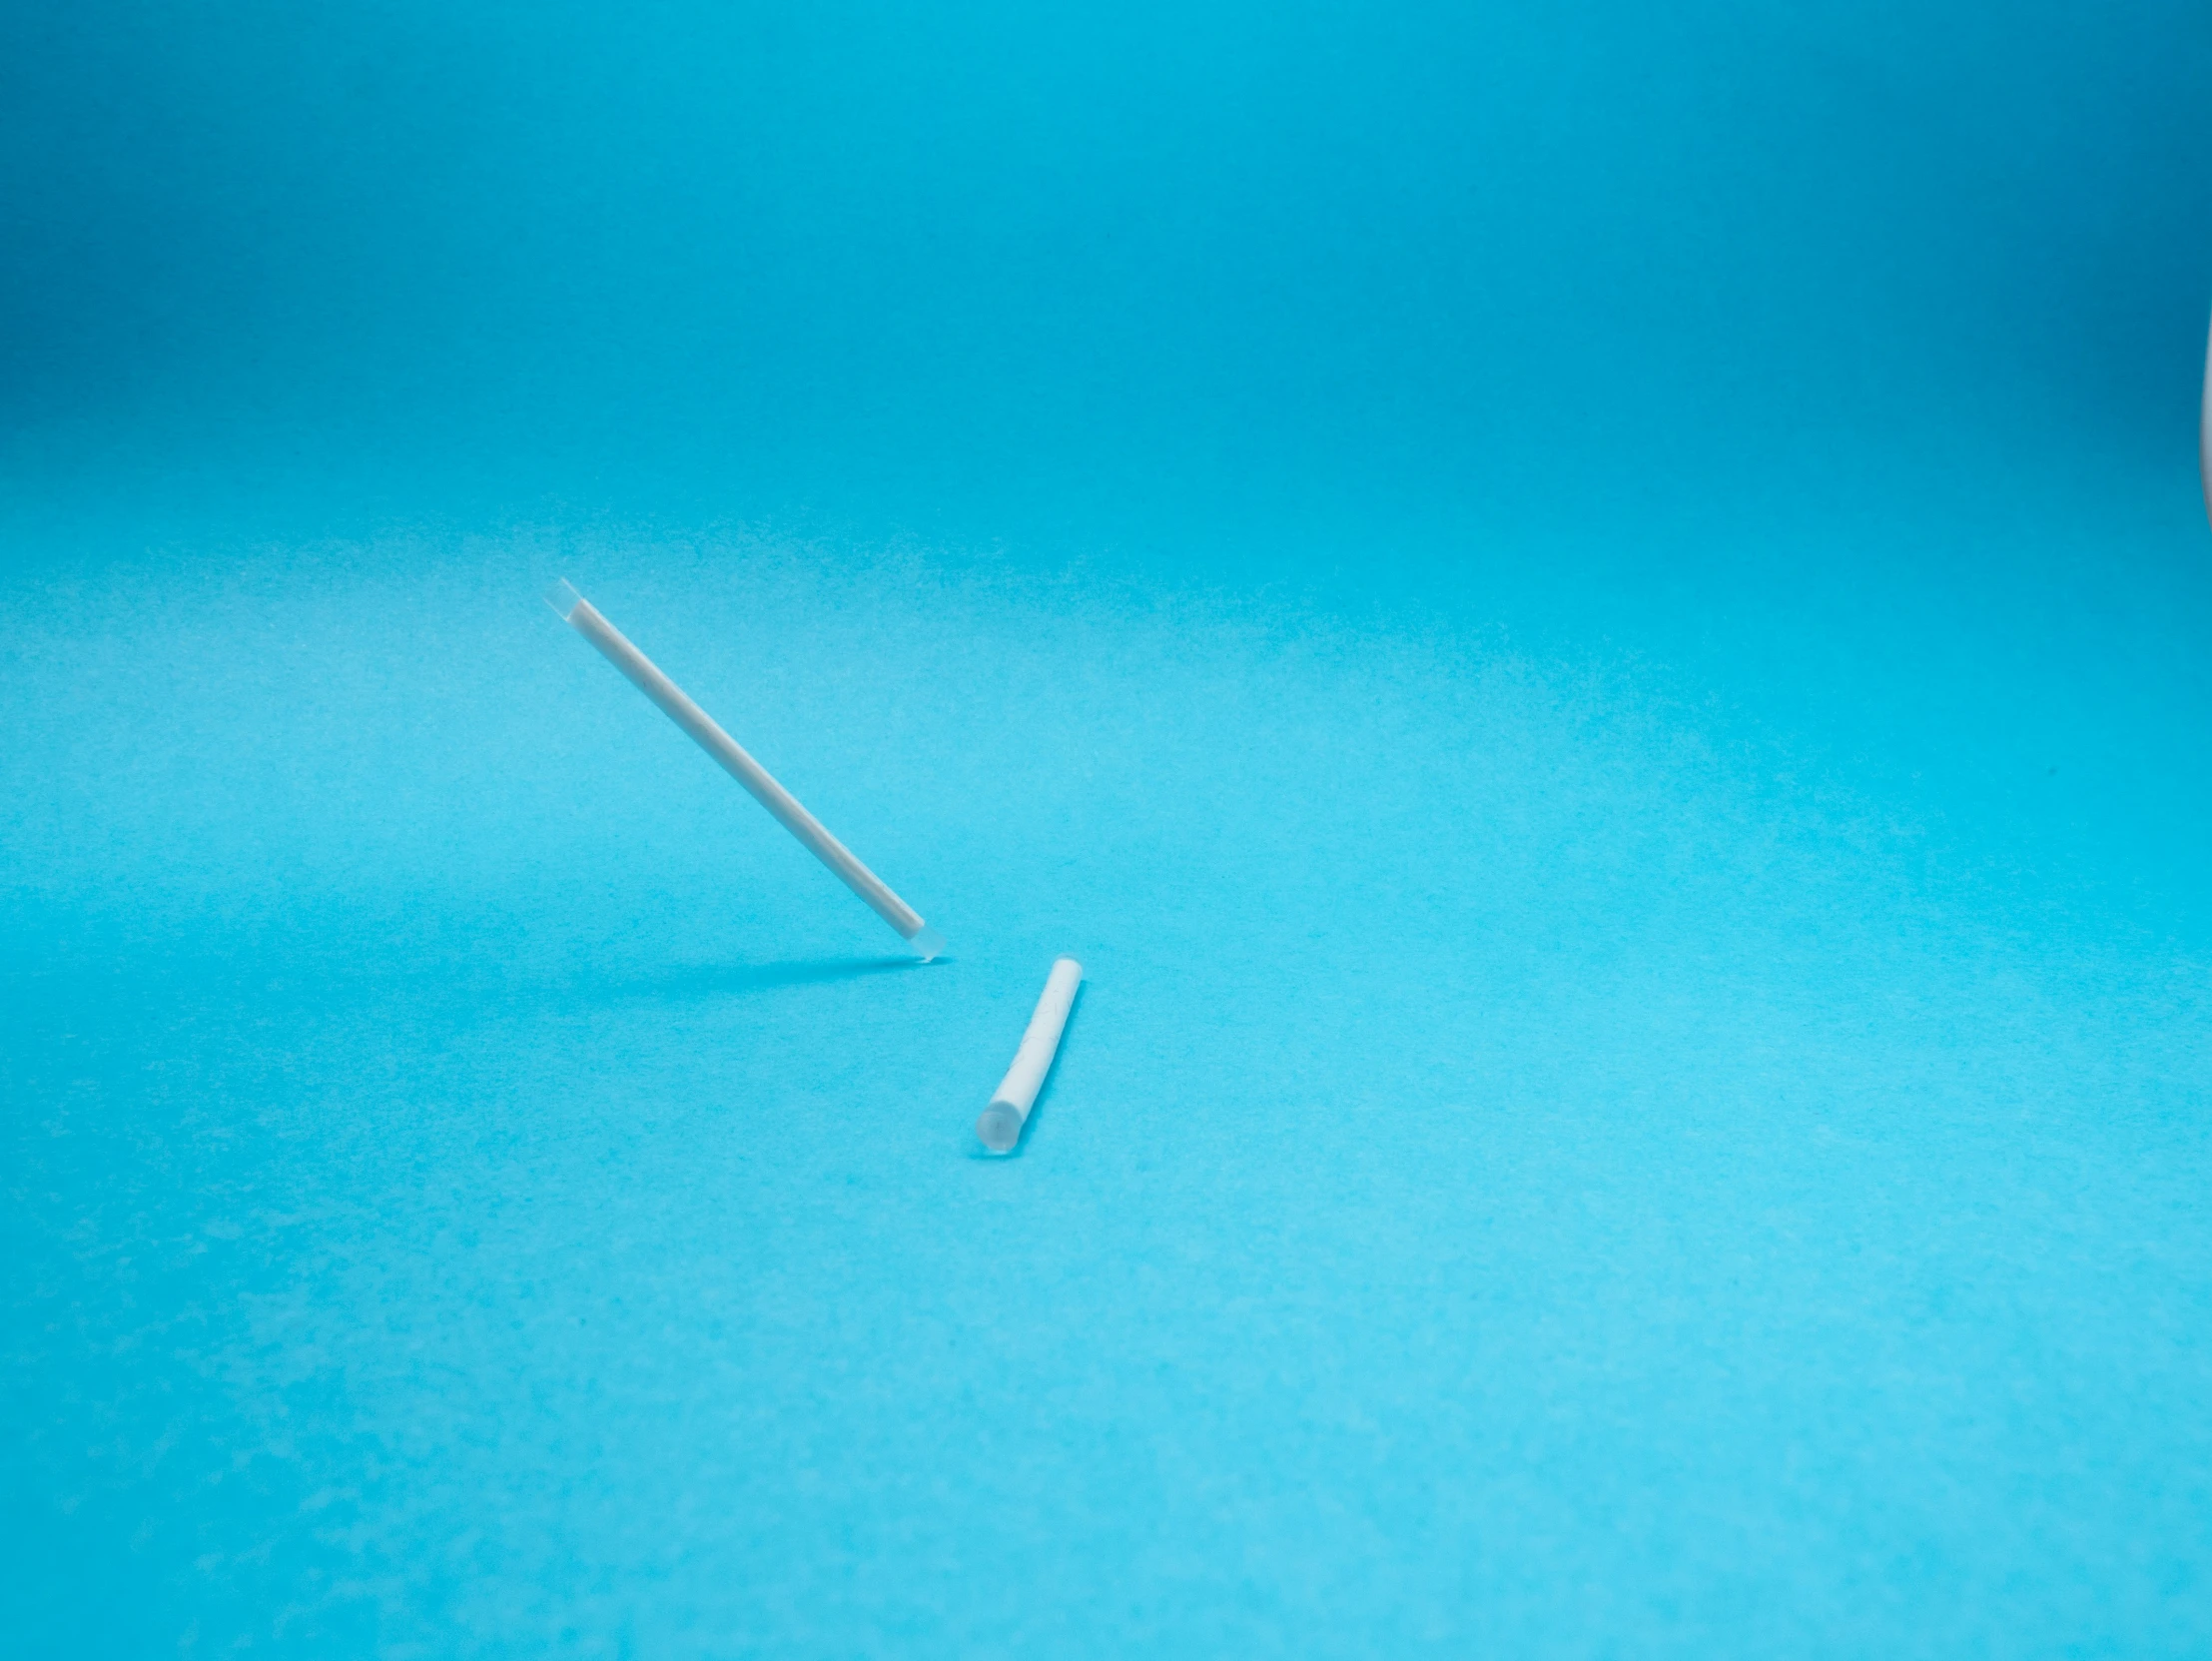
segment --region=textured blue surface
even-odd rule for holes
[[[124,6],[0,12],[0,1105],[6,1415],[0,1625],[25,1654],[2184,1656],[2212,1649],[2211,579],[2193,436],[2212,258],[2212,25],[2200,6],[1782,5],[1015,9]],[[534,598],[565,573],[952,940],[925,968]],[[1058,951],[1090,978],[1019,1158],[982,1159],[970,1130]]]

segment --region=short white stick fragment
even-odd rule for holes
[[[943,953],[944,939],[850,852],[784,788],[566,581],[557,581],[544,592],[548,604],[734,778],[795,837],[906,941],[910,949],[926,961]]]
[[[977,1123],[977,1135],[993,1153],[1004,1154],[1013,1151],[1055,1056],[1082,977],[1080,962],[1065,956],[1057,958],[1012,1066]]]

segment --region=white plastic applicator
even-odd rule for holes
[[[1051,1067],[1083,975],[1079,961],[1063,956],[1054,963],[1043,993],[1019,1047],[1015,1061],[977,1123],[977,1136],[993,1153],[1007,1154],[1016,1146],[1039,1091]]]
[[[926,961],[943,954],[944,938],[836,839],[803,806],[564,579],[545,590],[545,601],[751,794],[781,824],[902,937],[910,949]]]

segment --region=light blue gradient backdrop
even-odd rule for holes
[[[2184,4],[1037,8],[135,5],[0,10],[0,962],[7,1413],[1,1625],[37,1654],[2192,1655],[2212,1640],[2212,1235],[2206,1231],[2212,558],[2194,466],[2212,261],[2212,16]],[[953,940],[951,963],[899,966],[883,930],[536,602],[565,572]],[[1092,975],[1021,1157],[978,1160],[968,1130],[1057,951]]]

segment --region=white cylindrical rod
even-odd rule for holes
[[[1083,977],[1080,962],[1065,955],[1055,960],[1043,993],[1025,1033],[1012,1066],[977,1123],[977,1135],[993,1153],[1004,1154],[1013,1150],[1055,1057],[1074,1000]]]
[[[832,835],[752,757],[569,584],[560,580],[545,592],[548,604],[749,792],[780,823],[904,939],[925,961],[943,953],[943,938]]]

